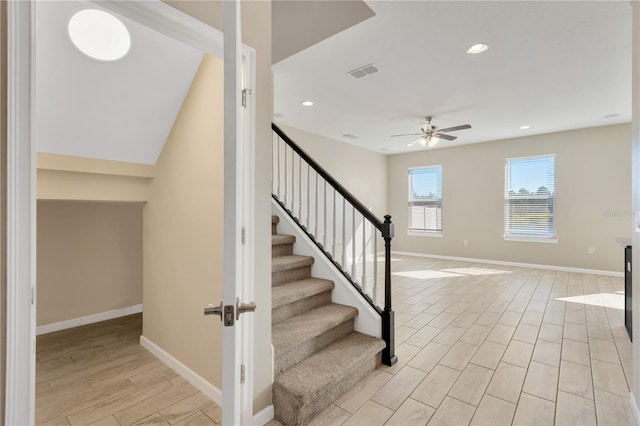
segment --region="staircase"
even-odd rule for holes
[[[295,236],[277,234],[278,216],[272,216],[272,340],[275,356],[275,379],[273,387],[273,401],[276,419],[287,426],[308,424],[319,414],[380,364],[380,353],[385,347],[385,341],[354,331],[354,320],[359,311],[353,307],[332,303],[330,295],[335,285],[332,281],[311,277],[311,268],[314,262],[314,257],[294,255]]]

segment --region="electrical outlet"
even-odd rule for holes
[[[588,254],[593,255],[595,254],[596,250],[594,247],[589,247],[588,250]]]
[[[463,240],[463,245],[465,246],[469,246],[469,241],[467,240]]]

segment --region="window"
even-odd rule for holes
[[[431,233],[442,234],[442,165],[428,167],[409,169],[409,216],[408,229],[410,233]]]
[[[541,240],[546,239],[555,241],[556,236],[555,213],[555,155],[545,155],[547,156],[524,157],[507,159],[505,169],[505,239],[533,238]]]

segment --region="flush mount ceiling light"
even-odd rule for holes
[[[524,130],[528,129],[531,127],[528,125],[522,125],[524,126],[520,126],[519,129]]]
[[[94,9],[84,9],[75,13],[68,22],[68,33],[70,38],[73,43],[81,52],[94,59],[104,61],[114,61],[120,59],[126,55],[130,49],[131,41],[130,35],[126,27],[118,18],[111,14],[102,10]]]
[[[314,102],[310,101],[306,100],[308,101],[302,101],[301,104],[302,106],[309,107],[314,105]]]
[[[486,51],[489,47],[487,44],[483,43],[476,43],[469,47],[466,52],[469,54],[478,54]]]

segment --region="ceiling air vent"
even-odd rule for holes
[[[348,133],[347,134],[343,134],[342,137],[353,140],[354,139],[358,139],[359,137],[355,135]]]
[[[373,64],[369,64],[362,67],[353,70],[348,72],[353,78],[359,79],[368,75],[378,72],[380,70]]]

